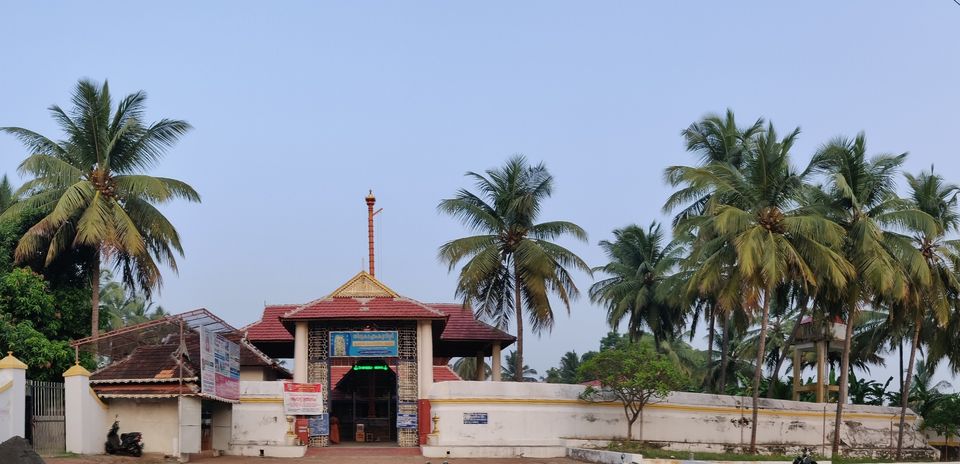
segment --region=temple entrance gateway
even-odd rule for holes
[[[397,442],[397,376],[394,369],[382,359],[370,360],[364,359],[357,361],[331,390],[331,417],[336,418],[339,423],[342,442],[370,443]]]

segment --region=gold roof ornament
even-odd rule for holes
[[[29,367],[17,358],[13,356],[13,351],[7,351],[8,355],[2,359],[0,359],[0,369],[18,369],[25,370]]]
[[[332,292],[328,298],[375,298],[379,297],[394,298],[398,298],[399,295],[371,275],[365,271],[361,271],[347,282]]]
[[[90,377],[91,373],[86,369],[78,363],[77,363],[62,374],[63,377],[81,376]]]

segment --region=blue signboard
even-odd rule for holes
[[[463,424],[488,424],[488,413],[484,412],[473,412],[469,413],[463,413]]]
[[[309,416],[309,435],[312,437],[329,435],[329,415],[326,413],[314,416]]]
[[[330,357],[398,357],[398,331],[330,331]]]
[[[401,429],[417,429],[418,423],[417,414],[411,414],[397,413],[397,427]]]

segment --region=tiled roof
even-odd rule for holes
[[[284,314],[295,309],[301,305],[270,305],[265,307],[262,317],[260,320],[244,328],[247,339],[254,341],[293,341],[294,337],[280,321],[280,317]]]
[[[400,297],[329,297],[313,301],[285,314],[281,319],[286,321],[299,320],[338,319],[388,320],[446,319],[446,314],[417,301]]]
[[[107,398],[114,397],[142,397],[147,398],[151,397],[158,398],[176,396],[181,393],[185,395],[195,395],[199,393],[199,387],[193,382],[183,384],[182,387],[177,383],[149,384],[130,383],[122,384],[94,384],[92,387],[98,396]]]
[[[173,337],[164,344],[137,347],[130,355],[92,373],[90,382],[99,383],[117,381],[156,382],[166,382],[180,378],[180,371],[176,354],[179,344],[179,337]],[[241,341],[241,334],[224,334],[227,339],[240,344],[240,366],[245,367],[262,367],[274,369],[280,378],[289,378],[290,374],[271,359],[261,353],[251,345]],[[185,334],[187,354],[184,359],[183,378],[193,378],[198,376],[200,371],[199,364],[200,353],[199,346],[199,335],[192,331]]]
[[[441,335],[441,340],[474,341],[505,341],[511,343],[517,338],[505,332],[481,321],[477,320],[471,309],[467,308],[460,304],[428,304],[433,308],[438,310],[449,316],[447,323]]]

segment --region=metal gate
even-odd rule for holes
[[[65,452],[65,418],[64,383],[27,380],[26,385],[26,401],[27,431],[28,437],[35,451],[39,454],[48,456],[61,454]]]

